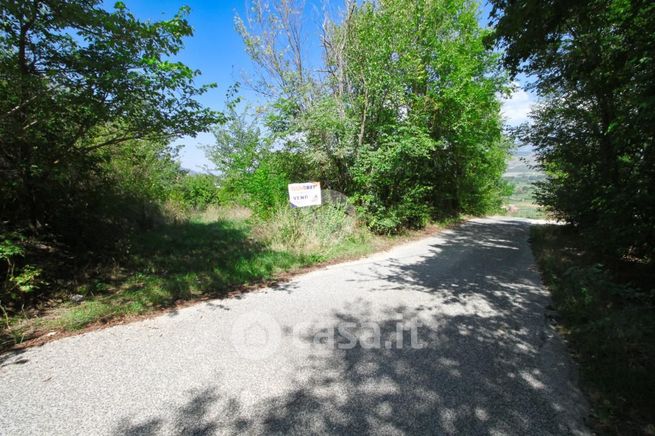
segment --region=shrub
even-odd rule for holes
[[[259,218],[270,218],[278,208],[287,203],[287,186],[290,181],[283,167],[283,158],[274,153],[267,152],[262,154],[256,168],[249,172],[231,174],[222,179],[219,196],[221,203],[238,204],[250,208]]]
[[[581,369],[583,386],[587,390],[595,410],[593,423],[600,434],[613,433],[620,427],[625,434],[642,434],[647,425],[654,423],[655,399],[652,394],[655,387],[655,317],[653,311],[655,299],[652,276],[652,266],[633,262],[624,262],[620,264],[600,263],[598,254],[589,248],[593,243],[566,226],[534,226],[531,231],[532,246],[545,283],[552,293],[554,307],[557,311],[562,332],[565,332]]]
[[[190,208],[202,210],[213,204],[218,203],[218,193],[217,180],[216,176],[209,174],[184,174],[181,178],[170,195],[171,199],[178,202],[184,206]]]
[[[382,145],[378,149],[366,148],[361,152],[355,170],[355,179],[359,186],[360,194],[354,196],[361,208],[365,212],[370,228],[377,233],[388,234],[396,233],[403,228],[420,228],[429,220],[431,213],[431,190],[430,181],[420,174],[429,164],[429,158],[437,147],[437,143],[420,130],[411,126],[403,126],[394,131],[394,135],[383,135]]]
[[[41,279],[42,269],[24,262],[25,252],[23,245],[24,238],[21,234],[11,233],[3,235],[0,241],[0,260],[3,264],[0,271],[3,277],[0,292],[0,302],[5,304],[20,301],[24,295],[36,290],[41,283]]]
[[[339,205],[324,205],[319,207],[307,208],[293,208],[286,206],[278,208],[269,219],[260,223],[254,230],[255,236],[269,244],[274,250],[287,251],[299,254],[308,254],[322,256],[327,256],[331,250],[348,239],[356,236],[358,230],[356,217],[347,213],[347,207]]]

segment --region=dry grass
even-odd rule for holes
[[[222,220],[235,221],[243,221],[252,217],[253,213],[249,208],[237,205],[233,205],[229,206],[210,206],[200,213],[199,217],[202,222],[210,222]]]
[[[349,215],[343,207],[325,205],[315,208],[294,209],[286,206],[277,210],[269,220],[259,223],[253,230],[253,236],[257,239],[264,242],[274,250],[314,256],[331,257],[335,249],[349,243],[365,242],[369,235],[367,231],[359,226],[355,215]]]

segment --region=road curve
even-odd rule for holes
[[[159,434],[351,434],[589,434],[583,422],[588,408],[575,383],[575,373],[562,342],[545,313],[550,300],[539,279],[528,243],[528,220],[499,218],[471,220],[453,229],[356,261],[330,266],[299,276],[287,283],[239,298],[202,303],[155,318],[66,338],[14,355],[0,356],[0,435],[63,434],[143,435]]]

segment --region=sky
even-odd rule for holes
[[[123,0],[129,9],[138,19],[155,21],[171,18],[183,6],[188,5],[191,9],[188,19],[194,30],[194,36],[185,40],[185,47],[175,58],[192,68],[200,70],[202,74],[198,79],[198,84],[215,82],[218,86],[199,98],[200,102],[208,107],[219,111],[224,108],[225,94],[229,86],[242,80],[243,74],[253,73],[253,66],[245,51],[243,43],[234,26],[235,13],[244,17],[248,0]],[[187,137],[179,139],[174,143],[184,145],[180,152],[180,162],[184,168],[199,172],[211,168],[211,163],[206,159],[202,146],[213,143],[214,139],[212,133],[200,133],[195,138]],[[511,98],[504,101],[502,112],[508,125],[513,126],[527,120],[527,115],[536,98],[521,87],[521,82],[516,82],[517,88]],[[309,0],[305,12],[304,25],[309,41],[318,41],[316,33],[321,20],[320,2]],[[257,97],[253,91],[242,86],[240,94],[244,100],[254,101]],[[309,45],[309,58],[317,59],[321,56],[317,42]],[[481,9],[481,23],[486,26],[489,8],[485,5]],[[105,6],[109,9],[113,8],[114,1],[106,1]],[[335,0],[334,3],[341,4],[343,0]]]

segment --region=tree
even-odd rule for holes
[[[246,107],[241,113],[236,109],[240,99],[233,99],[236,88],[228,94],[228,102],[226,114],[226,123],[215,128],[214,133],[216,143],[207,147],[205,151],[209,160],[213,162],[219,174],[221,200],[228,203],[240,203],[251,208],[259,216],[266,217],[287,200],[287,185],[296,174],[294,167],[298,165],[297,155],[281,150],[275,150],[271,143],[271,136],[265,136],[259,126],[259,118]]]
[[[258,125],[259,121],[257,116],[246,106],[241,113],[237,110],[241,100],[237,95],[240,87],[238,83],[229,88],[227,96],[227,108],[225,116],[225,124],[214,127],[213,131],[217,144],[206,147],[205,151],[208,158],[215,166],[214,170],[218,171],[221,178],[228,179],[251,173],[256,169],[258,157],[265,146],[262,139],[263,135]]]
[[[532,125],[524,127],[521,133],[524,141],[536,147],[540,165],[549,177],[539,187],[538,200],[554,214],[578,227],[599,250],[614,257],[629,256],[652,260],[655,249],[655,102],[655,4],[649,1],[591,0],[572,2],[553,0],[538,2],[493,0],[493,15],[496,25],[494,39],[505,52],[505,64],[515,73],[530,74],[537,78],[534,87],[542,98],[542,102],[532,116]]]
[[[241,21],[237,21],[249,54],[268,76],[278,77],[283,93],[276,93],[267,118],[269,130],[287,156],[301,156],[306,163],[304,178],[318,180],[325,186],[348,194],[359,204],[371,227],[380,232],[396,232],[405,227],[420,227],[431,218],[460,213],[483,213],[499,206],[504,186],[501,178],[507,155],[507,146],[501,135],[500,105],[496,94],[505,90],[506,78],[500,69],[498,56],[485,48],[483,40],[488,33],[478,26],[476,4],[463,0],[399,0],[395,1],[347,1],[338,20],[325,19],[321,41],[324,51],[324,64],[319,75],[309,75],[302,62],[292,62],[288,55],[301,52],[296,36],[299,19],[294,24],[282,17],[299,15],[301,10],[294,10],[292,2],[280,2],[276,8],[268,8],[255,1],[257,23],[269,23],[246,31]]]
[[[505,76],[499,68],[497,56],[483,47],[483,41],[487,32],[479,27],[477,20],[477,5],[466,1],[393,1],[365,2],[350,13],[341,30],[348,34],[345,46],[345,65],[351,114],[357,125],[355,161],[353,170],[357,184],[357,195],[380,231],[394,231],[403,226],[418,227],[430,218],[459,213],[483,213],[498,207],[503,187],[501,178],[507,155],[507,147],[501,135],[500,105],[496,94],[505,91]]]
[[[301,108],[306,108],[310,103],[315,83],[314,72],[307,66],[302,23],[302,16],[305,5],[305,0],[283,0],[272,2],[261,0],[252,0],[249,4],[249,12],[243,20],[238,14],[235,18],[235,28],[243,39],[247,53],[259,68],[259,76],[254,80],[248,80],[249,84],[260,93],[274,99],[283,99],[292,101]]]
[[[26,1],[2,0],[0,7],[2,22],[0,37],[0,168],[2,178],[0,215],[14,226],[29,225],[33,231],[67,229],[66,220],[77,211],[87,211],[91,188],[101,169],[101,155],[125,142],[145,139],[159,141],[182,135],[193,135],[221,119],[221,115],[203,108],[195,98],[212,85],[196,86],[194,81],[199,72],[171,59],[181,49],[183,38],[192,35],[192,30],[186,19],[189,9],[183,7],[172,19],[156,22],[143,22],[134,17],[120,1],[112,11],[104,10],[100,0],[40,0]]]

